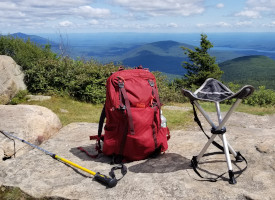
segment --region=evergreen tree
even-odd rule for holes
[[[216,62],[216,58],[212,56],[209,55],[208,50],[213,47],[212,43],[208,40],[207,39],[207,35],[205,34],[201,34],[201,38],[200,47],[195,47],[195,51],[186,47],[180,47],[185,51],[184,54],[188,55],[189,59],[190,62],[185,62],[181,65],[187,70],[187,73],[184,75],[185,79],[185,83],[186,87],[190,87],[193,85],[199,86],[203,84],[203,83],[207,78],[211,78],[220,79],[223,73]]]

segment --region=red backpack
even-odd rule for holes
[[[167,150],[168,146],[167,141],[169,138],[169,131],[168,127],[161,127],[161,112],[160,114],[161,105],[156,84],[156,80],[153,74],[146,69],[140,68],[126,70],[122,69],[114,73],[107,79],[106,92],[106,101],[100,119],[97,137],[92,135],[90,139],[97,139],[97,144],[96,149],[106,155],[113,156],[121,161],[132,161],[144,159],[158,154]],[[104,129],[106,134],[102,135],[102,129],[105,116],[106,118],[106,123]],[[102,152],[101,149],[100,140],[104,141]]]

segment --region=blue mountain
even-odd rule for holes
[[[58,45],[58,44],[45,38],[35,35],[30,35],[19,32],[17,33],[9,34],[8,36],[16,38],[18,38],[22,39],[26,41],[26,40],[31,39],[29,40],[39,45],[43,45],[43,46],[47,44],[49,44],[53,47],[57,47]]]

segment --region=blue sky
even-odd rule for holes
[[[54,33],[58,32],[77,33],[112,32],[142,32],[171,33],[210,32],[275,32],[275,0],[146,0],[141,1],[135,0],[32,0],[0,0],[0,34],[20,32],[29,33]]]

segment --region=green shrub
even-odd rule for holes
[[[38,62],[42,59],[44,60],[53,59],[58,59],[57,55],[51,51],[51,49],[50,45],[41,46],[34,43],[29,40],[25,41],[24,40],[19,38],[15,38],[11,36],[0,36],[0,54],[3,55],[7,55],[12,57],[15,61],[15,62],[21,66],[23,70],[27,70],[31,68]]]
[[[168,77],[164,75],[160,72],[153,72],[154,76],[155,75],[159,93],[160,98],[161,102],[165,103],[170,102],[185,102],[186,100],[182,94],[181,93],[181,89],[176,87],[178,86],[172,82],[170,83],[167,78]]]
[[[27,99],[26,94],[27,96],[28,92],[27,90],[22,90],[20,91],[13,97],[9,103],[9,104],[14,105],[21,103],[26,101]]]
[[[275,105],[275,91],[274,91],[270,89],[265,89],[265,86],[260,86],[251,96],[246,99],[245,99],[244,103],[250,105],[254,106],[257,105],[262,106]]]
[[[255,89],[254,93],[250,96],[248,98],[244,99],[242,103],[245,104],[253,106],[271,106],[275,105],[275,91],[270,89],[266,89],[265,86],[261,86],[257,89]],[[235,84],[231,82],[227,84],[230,89],[234,92],[236,92],[240,89],[240,85],[239,84]],[[224,102],[227,104],[233,104],[231,103],[235,100],[228,100]]]
[[[46,45],[45,47],[39,46],[27,40],[26,42],[21,39],[6,36],[2,36],[0,39],[0,54],[11,56],[22,68],[25,74],[25,81],[28,91],[35,94],[39,93],[44,94],[48,94],[69,95],[79,100],[95,103],[102,103],[105,99],[105,83],[112,71],[116,71],[115,67],[112,63],[105,65],[100,64],[92,60],[88,61],[76,60],[66,57],[63,58],[59,57],[50,50],[50,46]]]

